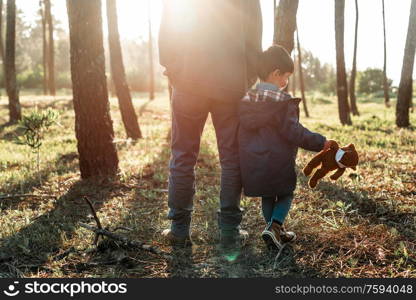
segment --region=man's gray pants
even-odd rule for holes
[[[239,124],[238,109],[239,99],[227,99],[223,101],[197,96],[174,89],[172,96],[172,136],[171,151],[168,204],[169,208],[168,219],[172,220],[171,229],[176,236],[187,236],[190,232],[191,214],[193,210],[193,200],[195,192],[195,167],[199,151],[202,132],[209,113],[211,113],[212,121],[215,129],[220,160],[221,172],[220,210],[218,214],[218,223],[222,233],[237,233],[243,216],[240,208],[241,186],[241,180],[239,162],[237,133]]]

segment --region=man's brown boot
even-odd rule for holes
[[[192,242],[190,236],[183,237],[175,235],[171,230],[172,229],[165,229],[161,234],[165,241],[174,247],[187,247],[192,246]]]

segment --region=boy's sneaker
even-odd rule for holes
[[[192,246],[192,241],[190,237],[191,236],[187,236],[183,237],[175,235],[171,230],[172,229],[165,229],[161,234],[163,239],[172,246],[175,247],[187,247]]]
[[[285,243],[293,242],[296,238],[296,234],[293,232],[285,231],[283,226],[282,226],[275,222],[270,222],[262,233],[262,237],[266,244],[269,248],[276,248],[280,250]]]
[[[284,228],[284,226],[281,226],[281,231],[280,236],[283,243],[289,243],[295,241],[297,236],[296,236],[295,232],[290,231],[286,231]]]

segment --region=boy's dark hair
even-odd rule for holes
[[[261,80],[266,80],[270,73],[271,73],[277,69],[283,74],[287,72],[294,73],[294,63],[289,53],[282,46],[278,45],[273,45],[265,51],[260,54],[258,62],[258,75]]]

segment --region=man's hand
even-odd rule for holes
[[[326,151],[332,148],[338,148],[338,143],[334,140],[326,140],[324,144],[324,146],[322,150],[322,151]]]

